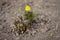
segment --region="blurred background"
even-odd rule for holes
[[[0,0],[0,40],[60,40],[60,0]],[[25,12],[24,11],[24,6],[28,4],[29,5],[30,5],[33,11],[36,15],[38,23],[34,26],[32,27],[36,27],[36,29],[32,29],[32,31],[28,31],[31,33],[27,34],[20,35],[16,34],[15,36],[15,33],[13,29],[13,21],[19,17],[17,16],[21,16],[22,14],[22,17]],[[44,24],[44,21],[41,21],[41,19],[49,19],[48,22],[49,23]]]

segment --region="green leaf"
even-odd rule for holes
[[[29,13],[25,14],[25,18],[29,20],[30,21],[32,21],[34,19],[34,15],[33,12],[27,12]]]

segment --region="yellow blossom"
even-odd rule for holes
[[[32,11],[31,10],[31,7],[28,5],[25,6],[25,11],[28,12]]]

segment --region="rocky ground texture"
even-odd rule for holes
[[[59,19],[60,15],[60,0],[0,0],[0,40],[60,40],[60,17]],[[25,34],[18,35],[18,33],[15,33],[14,29],[13,31],[13,21],[19,17],[17,16],[21,16],[25,13],[24,10],[24,6],[27,5],[28,3],[31,7],[33,11],[36,15],[36,19],[35,19],[37,23],[34,23],[31,27],[30,29],[27,29],[28,33],[23,33]]]

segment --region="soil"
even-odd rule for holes
[[[60,0],[0,0],[0,40],[60,40]],[[34,25],[30,26],[32,27],[27,29],[28,33],[26,33],[18,35],[18,34],[14,29],[13,24],[14,20],[18,19],[18,16],[24,16],[22,15],[26,12],[24,12],[24,6],[26,5],[30,5],[32,9],[31,11],[33,11],[36,15],[36,20],[35,18],[36,21],[37,22],[32,24]]]

